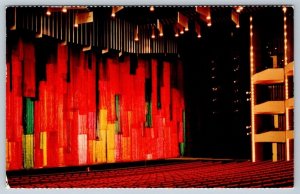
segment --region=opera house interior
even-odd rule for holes
[[[6,163],[7,185],[12,188],[199,188],[288,188],[294,186],[294,8],[290,6],[238,6],[11,6],[6,9]]]

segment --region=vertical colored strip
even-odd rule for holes
[[[115,127],[116,133],[120,133],[121,132],[120,123],[120,104],[119,99],[120,101],[120,97],[119,95],[115,95],[115,108],[116,116]]]
[[[25,108],[24,115],[24,125],[25,123],[24,130],[25,128],[24,134],[33,134],[34,124],[34,102],[29,98],[25,98],[25,103],[24,110]]]
[[[147,107],[146,114],[146,127],[152,127],[152,103],[150,102],[146,102],[146,109]]]
[[[47,166],[47,132],[41,132],[40,137],[40,149],[42,149],[43,157],[43,166]]]
[[[108,163],[112,163],[115,162],[115,124],[108,124],[107,133],[107,161]]]
[[[183,127],[182,125],[183,129],[183,141],[184,142],[180,143],[180,152],[181,156],[184,156],[185,152],[186,138],[186,127],[185,114],[185,110],[183,110],[182,113],[182,117]]]
[[[33,142],[33,135],[31,134],[27,135],[23,135],[23,161],[24,159],[23,164],[25,169],[33,168],[34,164],[33,163],[33,154],[34,152],[33,147],[34,149]]]

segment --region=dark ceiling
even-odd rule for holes
[[[126,7],[117,13],[117,17],[123,18],[128,21],[133,23],[142,25],[145,24],[151,24],[156,23],[157,19],[160,19],[163,25],[169,25],[177,23],[177,13],[179,12],[189,18],[189,20],[198,21],[199,23],[203,23],[200,19],[199,13],[195,12],[195,6],[159,6],[155,7],[155,10],[151,12],[149,6],[132,6]],[[231,12],[234,8],[234,6],[211,6],[211,13],[212,23],[231,22]],[[241,13],[243,15],[248,14],[255,14],[271,7],[259,6],[245,6]],[[111,14],[111,7],[88,7],[88,9],[98,12],[98,11],[109,15]]]

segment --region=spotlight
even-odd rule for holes
[[[156,36],[155,35],[155,28],[156,27],[152,26],[152,33],[151,37],[153,40]]]
[[[62,10],[63,13],[67,13],[67,8],[65,7],[63,7]]]
[[[243,10],[243,6],[239,6],[236,10],[237,13],[239,13]]]
[[[154,10],[154,6],[150,6],[150,11],[153,12]]]
[[[139,32],[138,34],[139,29],[138,31],[138,26],[136,26],[134,33],[134,41],[139,41],[139,34],[138,36]]]
[[[284,8],[282,9],[284,13],[288,10],[287,9],[286,7],[282,7]]]
[[[50,10],[47,10],[46,15],[48,16],[52,15],[51,14]]]

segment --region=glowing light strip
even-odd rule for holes
[[[251,76],[251,140],[252,158],[252,162],[255,162],[256,160],[255,142],[254,135],[255,137],[255,123],[254,106],[255,95],[254,92],[254,84],[253,80],[254,70],[254,64],[253,41],[253,31],[252,16],[250,16],[250,66],[251,70],[250,74]]]
[[[287,54],[287,19],[286,14],[287,8],[285,7],[283,7],[284,19],[284,66],[286,67],[288,63]],[[289,89],[288,80],[288,76],[285,72],[285,98],[286,100],[289,99],[289,95],[288,91]],[[286,138],[286,160],[289,161],[290,159],[290,143],[288,138]],[[286,107],[286,131],[288,131],[290,130],[289,121],[289,109],[290,108]]]

